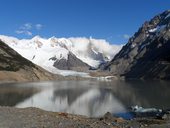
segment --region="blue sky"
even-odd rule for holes
[[[129,36],[133,35],[143,23],[144,21],[148,20],[157,14],[162,12],[170,8],[170,0],[0,0],[0,34],[22,38],[31,38],[36,35],[39,35],[43,37],[49,37],[53,36],[60,37],[91,37],[96,38],[105,39],[111,43],[119,44],[127,42]]]

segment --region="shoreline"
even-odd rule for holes
[[[151,118],[136,118],[129,120],[125,120],[125,119],[113,116],[112,115],[111,113],[106,113],[103,117],[97,118],[90,118],[85,116],[69,114],[67,113],[55,112],[45,111],[38,108],[28,107],[30,108],[25,108],[5,107],[0,107],[0,127],[7,128],[11,127],[14,128],[23,127],[28,128],[32,127],[39,128],[54,128],[58,127],[63,128],[77,128],[81,127],[88,128],[131,128],[129,127],[138,128],[142,127],[147,128],[159,128],[170,127],[170,114],[166,115],[166,118],[161,119]]]

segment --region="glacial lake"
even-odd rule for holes
[[[44,110],[58,112],[65,112],[74,114],[83,115],[90,117],[98,117],[103,116],[106,112],[110,112],[116,115],[117,114],[126,113],[129,107],[137,105],[148,108],[152,107],[156,108],[165,109],[170,109],[170,82],[162,81],[114,81],[110,82],[94,81],[54,81],[52,82],[26,83],[14,84],[0,84],[0,106],[11,106],[20,108],[31,107],[35,107],[40,108]]]

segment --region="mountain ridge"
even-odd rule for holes
[[[170,79],[170,51],[170,11],[168,10],[169,11],[165,11],[162,13],[157,15],[150,20],[151,21],[146,21],[139,29],[129,40],[127,44],[115,55],[114,59],[105,65],[104,68],[105,70],[109,70],[112,74],[121,76],[125,76],[127,78],[148,79]]]
[[[89,67],[98,67],[99,64],[102,63],[106,62],[112,59],[115,54],[120,50],[121,46],[122,45],[111,45],[107,42],[104,40],[100,40],[89,38],[91,39],[83,38],[60,38],[52,37],[48,39],[42,38],[39,36],[35,36],[34,38],[30,39],[24,39],[20,40],[16,38],[1,35],[0,38],[1,39],[12,48],[22,55],[24,57],[36,64],[49,71],[56,74],[56,72],[60,74],[60,70],[72,70],[86,72],[91,68]]]

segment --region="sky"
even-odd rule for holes
[[[54,36],[59,37],[83,37],[100,39],[104,39],[113,44],[119,44],[126,43],[131,35],[132,36],[145,21],[150,19],[154,16],[166,10],[170,9],[170,0],[0,0],[0,34],[2,35],[13,36],[19,38],[31,38],[37,35],[47,38]]]

